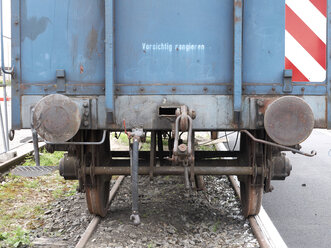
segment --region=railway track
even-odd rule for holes
[[[92,240],[98,240],[103,238],[101,233],[103,232],[98,229],[103,229],[109,222],[118,221],[118,213],[120,216],[123,209],[119,210],[118,211],[119,208],[116,208],[117,210],[111,211],[112,212],[116,211],[117,213],[115,217],[114,213],[111,218],[107,218],[102,222],[101,223],[101,218],[97,216],[93,218],[77,243],[75,247],[77,248],[81,248],[86,246],[87,244],[87,247],[99,247],[101,242],[97,243],[93,243],[94,241]],[[116,181],[110,193],[110,198],[109,202],[112,201],[121,183],[124,178],[124,176],[120,176]],[[115,228],[113,231],[107,231],[108,241],[111,240],[111,236],[115,236],[117,235],[113,232],[116,232]],[[198,207],[197,211],[204,215],[202,209]],[[204,225],[203,220],[201,223],[200,220],[197,224],[199,227],[199,225],[203,226]],[[149,221],[145,219],[142,223],[149,225]],[[132,227],[134,230],[139,230],[140,228],[136,229],[138,228],[133,227],[131,223],[127,224]],[[130,239],[131,238],[131,234],[126,232],[126,236]],[[126,217],[126,215],[125,214],[125,219],[119,218],[121,221],[119,222],[125,222]],[[132,246],[134,247],[146,247],[147,245],[143,246],[139,246],[142,244],[137,244],[137,246]],[[205,193],[201,193],[198,197],[203,198],[204,194]],[[162,212],[163,210],[168,211],[168,210],[165,206],[165,209],[156,210]],[[177,184],[176,184],[172,187],[175,188],[181,186]],[[103,240],[103,241],[102,245],[106,245],[107,241]],[[142,235],[147,235],[142,229]],[[240,206],[234,206],[234,210],[235,209]],[[213,211],[220,211],[217,209],[213,209]],[[160,244],[156,245],[159,246],[163,247],[164,246]],[[147,209],[148,208],[152,206],[146,205]],[[232,221],[236,221],[236,216]],[[184,223],[183,221],[182,225],[186,225],[185,221]],[[154,227],[157,231],[158,230],[157,226]],[[203,242],[207,242],[208,244],[208,240],[204,240]],[[188,213],[187,216],[190,216],[191,213]],[[264,248],[269,246],[260,246]],[[119,228],[119,229],[122,229],[121,224]],[[128,181],[123,185],[127,185]],[[123,192],[122,192],[120,196],[123,196]],[[178,199],[178,201],[182,201],[182,199]],[[240,209],[236,210],[240,213]],[[162,220],[158,220],[158,221],[162,223]],[[186,196],[187,198],[192,197],[190,196]],[[257,247],[255,246],[247,246],[250,247]],[[212,209],[211,207],[210,210],[205,210],[210,212],[211,208]],[[228,217],[233,215],[231,213]],[[198,247],[194,245],[193,245],[192,247]],[[172,195],[175,192],[171,192]],[[244,230],[243,228],[243,232],[247,232]],[[242,219],[241,221],[237,221],[240,222],[242,223]],[[188,246],[191,247],[190,243]],[[243,224],[238,224],[238,225],[242,225]],[[106,246],[109,247],[113,247],[111,246]],[[232,229],[231,227],[228,229]],[[144,216],[143,212],[142,215]],[[163,185],[163,183],[160,184]],[[231,194],[233,194],[232,191]],[[225,215],[224,218],[226,218]],[[162,178],[161,181],[163,180]],[[125,194],[127,193],[126,191]],[[177,217],[172,217],[175,218]],[[155,246],[150,246],[153,247]],[[173,246],[168,246],[171,247]],[[242,246],[237,246],[240,247]]]
[[[101,217],[99,216],[95,216],[92,220],[88,226],[86,230],[83,234],[75,247],[76,248],[81,248],[85,247],[91,236],[96,229],[101,219]],[[124,178],[124,176],[119,176],[116,181],[109,194],[109,199],[108,204],[109,206],[111,202],[114,198]]]
[[[26,144],[17,148],[18,149],[22,150],[22,152],[17,152],[17,156],[10,159],[3,163],[0,163],[0,174],[3,174],[7,172],[11,169],[15,167],[24,161],[26,157],[30,155],[34,152],[33,145],[29,143],[27,144]],[[39,146],[39,148],[43,148],[45,145],[45,143],[40,143]]]
[[[249,216],[248,219],[253,232],[261,248],[287,248],[287,246],[281,237],[271,221],[268,216],[265,212],[262,205],[261,207],[260,214],[255,216]],[[236,176],[227,176],[235,192],[239,199],[241,199],[240,184]],[[221,143],[215,145],[217,151],[225,150],[229,150]],[[229,147],[228,139],[227,142]],[[263,217],[258,216],[262,215]]]
[[[264,234],[257,221],[254,217],[250,217],[249,220],[252,230],[255,236],[258,241],[261,248],[286,247],[281,245],[271,245],[272,243],[265,234]],[[88,242],[93,233],[97,228],[102,218],[95,216],[90,223],[78,242],[76,246],[77,248],[84,247]],[[0,165],[0,173],[4,173],[13,167],[24,161],[25,157],[33,152],[33,149],[27,149],[24,153]],[[109,194],[109,204],[114,198],[125,176],[119,176],[116,181]],[[228,176],[230,182],[231,182],[232,186],[239,197],[240,197],[240,190],[238,186],[238,182],[236,180],[233,176]]]
[[[272,248],[269,242],[267,241],[265,236],[257,222],[254,216],[249,216],[248,219],[249,221],[253,232],[260,245],[261,248]],[[234,176],[229,176],[228,178],[232,185],[235,191],[240,200],[240,189],[238,184]]]
[[[265,248],[286,247],[281,244],[277,243],[279,244],[273,245],[271,241],[270,243],[270,238],[266,237],[266,235],[262,230],[257,221],[255,217],[252,216],[248,218],[248,219],[252,229],[252,231],[254,235],[258,241],[261,248]],[[98,227],[98,225],[101,221],[101,217],[97,216],[95,216],[90,223],[83,234],[75,247],[76,248],[84,248],[88,242],[92,235]],[[125,176],[121,176],[117,178],[117,179],[109,194],[109,204],[108,202],[109,205],[114,198]],[[240,189],[238,183],[238,182],[234,176],[228,176],[229,180],[233,188],[238,197],[240,198]]]

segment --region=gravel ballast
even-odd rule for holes
[[[207,190],[198,192],[185,189],[183,177],[167,177],[157,177],[151,182],[148,177],[140,177],[139,184],[140,215],[142,224],[135,227],[129,219],[131,212],[131,186],[130,177],[125,178],[116,196],[111,205],[108,215],[103,219],[86,247],[193,247],[260,247],[252,233],[248,222],[241,213],[239,200],[235,195],[226,176],[218,177],[210,176],[204,177]],[[63,242],[63,246],[74,247],[87,226],[93,217],[87,211],[84,194],[78,194],[65,199],[60,200],[54,203],[44,217],[45,224],[43,230],[37,230],[35,235],[40,238],[35,239],[35,246],[40,247],[45,244],[44,239],[51,237],[52,242],[58,242],[58,246]]]

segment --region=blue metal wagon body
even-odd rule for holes
[[[95,129],[123,129],[122,123],[125,118],[128,128],[138,126],[148,129],[170,129],[168,121],[158,117],[159,106],[164,105],[175,106],[186,105],[195,110],[198,118],[194,121],[194,130],[220,130],[237,128],[234,113],[240,112],[241,128],[257,129],[255,111],[252,106],[257,97],[278,97],[284,95],[297,95],[303,97],[313,110],[316,122],[315,127],[327,128],[331,118],[327,111],[329,100],[328,68],[326,79],[322,82],[292,82],[285,69],[285,1],[246,1],[243,6],[241,1],[197,0],[161,0],[123,1],[55,0],[12,0],[12,56],[15,73],[13,83],[13,128],[30,128],[30,112],[32,107],[42,96],[59,93],[70,96],[78,102],[88,98],[91,102],[92,114],[95,119],[88,127]],[[64,82],[57,77],[56,70],[64,72]],[[284,84],[289,84],[291,90],[284,90]],[[106,119],[111,118],[115,124]]]

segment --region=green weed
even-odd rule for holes
[[[63,157],[64,153],[64,152],[55,151],[54,153],[48,153],[44,148],[40,153],[40,165],[45,166],[54,166],[58,165],[60,159]],[[34,166],[35,164],[34,158],[31,154],[31,156],[28,156],[22,166]]]
[[[30,244],[29,233],[28,231],[18,226],[16,229],[10,232],[4,232],[0,233],[0,246],[2,242],[4,244],[5,244],[8,246],[13,247],[26,246]]]
[[[43,222],[42,217],[49,204],[56,199],[69,196],[75,194],[78,183],[77,181],[66,181],[60,176],[58,171],[56,171],[49,175],[33,178],[28,178],[16,176],[9,173],[8,175],[4,177],[4,181],[0,185],[0,247],[8,247],[29,246],[29,230],[31,230],[42,226]],[[57,165],[60,159],[63,155],[63,152],[56,152],[51,154],[43,150],[41,153],[41,161],[42,165]],[[24,165],[34,165],[33,157],[29,157],[24,163]],[[24,227],[25,229],[19,228]]]
[[[220,223],[218,220],[213,226],[212,230],[213,228],[213,232],[217,232],[219,228],[220,224]]]

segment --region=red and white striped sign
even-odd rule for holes
[[[0,101],[4,101],[4,97],[0,97]],[[7,96],[6,100],[9,101],[12,99],[8,97]]]
[[[298,82],[308,81],[311,82],[321,82],[325,80],[326,76],[326,47],[327,25],[327,20],[326,16],[327,12],[327,0],[286,0],[285,21],[285,69],[293,69],[293,76],[292,80]]]

